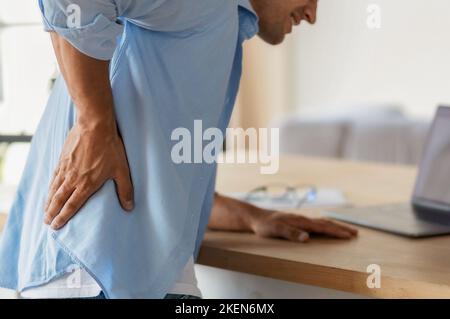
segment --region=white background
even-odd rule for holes
[[[370,103],[396,103],[403,106],[411,115],[429,117],[434,113],[436,104],[450,101],[450,0],[379,0],[375,1],[361,0],[319,0],[318,22],[314,27],[303,25],[295,31],[290,59],[292,68],[290,85],[292,108],[315,113],[323,113],[335,109]],[[381,30],[370,30],[366,23],[368,15],[367,10],[369,4],[378,4],[382,10]]]

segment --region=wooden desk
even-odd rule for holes
[[[399,237],[376,231],[360,228],[360,235],[356,240],[346,241],[323,238],[314,238],[309,244],[300,244],[274,239],[262,239],[250,234],[244,234],[217,232],[208,232],[203,243],[198,262],[205,265],[284,280],[383,298],[420,298],[435,297],[450,298],[450,236],[416,240]],[[281,160],[279,173],[275,175],[260,175],[257,165],[220,165],[217,186],[219,191],[245,191],[270,182],[277,182],[335,187],[343,190],[354,204],[362,206],[376,204],[403,202],[408,200],[412,191],[415,175],[414,168],[344,162],[321,159],[285,157]],[[366,284],[367,276],[366,269],[369,264],[380,264],[382,277],[380,289],[369,289]],[[319,215],[317,210],[308,210],[301,213],[313,216]],[[0,214],[0,230],[6,218]]]
[[[244,234],[217,232],[208,232],[203,243],[198,262],[205,265],[294,282],[382,298],[450,298],[450,236],[416,240],[405,238],[359,227],[360,233],[357,239],[348,241],[320,238],[316,238],[307,244],[292,243],[280,240],[259,238],[250,234]],[[272,182],[279,182],[293,184],[311,184],[334,187],[343,190],[353,203],[360,206],[408,201],[412,191],[416,172],[414,168],[373,164],[366,164],[319,159],[287,157],[281,159],[279,173],[275,175],[260,175],[258,167],[253,165],[220,165],[217,188],[221,192],[244,191]],[[366,282],[368,276],[367,265],[376,264],[381,267],[381,289],[368,289]],[[300,212],[312,216],[319,215],[317,210],[309,210]]]

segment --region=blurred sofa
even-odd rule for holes
[[[276,122],[271,126],[280,128],[280,153],[294,154],[374,162],[415,165],[420,161],[422,150],[430,124],[429,120],[414,119],[405,115],[399,107],[363,107],[342,113],[319,116],[303,115],[290,115]]]

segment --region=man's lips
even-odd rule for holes
[[[286,28],[285,32],[287,33],[291,33],[294,26],[297,26],[301,23],[302,19],[302,15],[296,12],[292,12],[288,23],[286,23]]]
[[[302,19],[301,15],[296,12],[293,12],[291,15],[292,24],[297,26],[298,25],[300,24]]]

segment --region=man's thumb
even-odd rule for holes
[[[134,193],[130,175],[128,169],[122,169],[115,178],[115,180],[118,196],[122,207],[127,211],[131,211],[134,207]]]
[[[307,242],[309,239],[309,234],[306,232],[287,225],[284,225],[284,226],[281,231],[281,232],[280,236],[288,240],[296,242]]]

